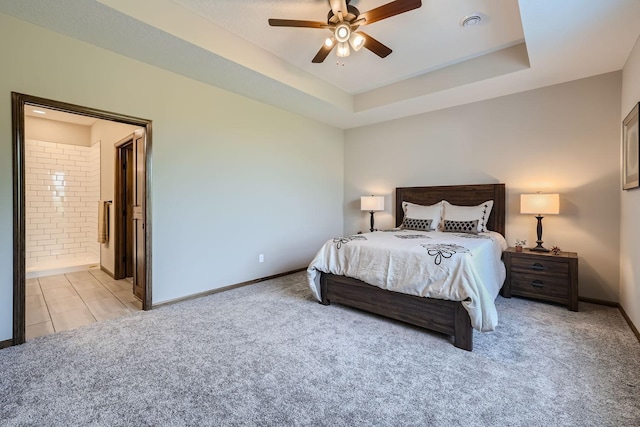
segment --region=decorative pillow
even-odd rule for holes
[[[478,234],[478,220],[468,221],[454,221],[445,219],[443,232],[454,232],[474,234]]]
[[[484,232],[488,231],[487,226],[487,222],[493,206],[494,202],[490,200],[476,206],[465,206],[453,205],[445,200],[443,202],[443,216],[444,220],[459,221],[469,221],[478,220],[477,229],[478,232]]]
[[[403,201],[404,218],[421,219],[431,219],[431,229],[434,230],[438,229],[441,223],[442,213],[442,206],[443,200],[433,205],[425,206]]]
[[[432,219],[421,219],[409,218],[405,217],[401,226],[402,229],[414,230],[427,231],[431,231]]]

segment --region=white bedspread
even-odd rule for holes
[[[407,230],[373,232],[333,239],[326,242],[309,265],[307,272],[309,284],[317,299],[320,300],[320,271],[355,278],[384,289],[402,293],[433,298],[460,301],[468,312],[474,328],[481,331],[492,331],[497,326],[498,318],[494,302],[507,274],[500,255],[507,247],[506,241],[500,233],[490,232],[473,235],[460,233],[426,232]]]

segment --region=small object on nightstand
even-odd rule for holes
[[[526,240],[522,240],[516,239],[515,244],[515,248],[516,252],[522,252],[523,247],[526,245]]]
[[[551,250],[551,251],[553,254],[554,255],[560,255],[558,254],[562,251],[561,250],[558,246],[553,246]]]
[[[502,254],[507,274],[501,293],[503,297],[519,296],[567,305],[570,311],[578,311],[578,253],[560,251],[556,254],[545,252],[538,252],[526,249],[518,253],[515,248],[509,248]]]

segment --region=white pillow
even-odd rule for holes
[[[438,230],[440,226],[442,218],[442,206],[443,200],[433,205],[425,206],[407,202],[403,202],[404,217],[414,219],[431,219],[431,230]]]
[[[464,206],[454,205],[445,200],[442,202],[443,206],[443,216],[444,220],[461,221],[471,221],[478,220],[478,232],[484,232],[488,231],[487,226],[487,222],[493,206],[493,199],[476,206]]]

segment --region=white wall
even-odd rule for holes
[[[152,220],[153,224],[153,302],[159,302],[211,289],[305,267],[323,242],[343,230],[343,131],[171,73],[0,14],[0,56],[12,59],[4,64],[0,83],[0,157],[0,340],[12,338],[12,191],[10,91],[13,91],[153,120]],[[265,263],[258,264],[259,253],[265,253]]]
[[[92,141],[90,139],[90,128],[83,125],[63,122],[55,120],[46,119],[30,116],[25,116],[25,138],[29,139],[60,143],[71,145],[90,146]]]
[[[519,213],[519,195],[524,192],[558,192],[561,196],[561,215],[546,217],[543,221],[545,246],[559,245],[563,250],[579,252],[580,296],[618,302],[620,232],[617,221],[620,210],[619,176],[620,106],[621,72],[616,72],[582,80],[350,130],[345,133],[345,234],[368,229],[368,214],[359,210],[359,196],[370,194],[385,196],[385,212],[375,213],[378,227],[392,227],[394,214],[394,187],[503,182],[507,187],[507,240],[511,246],[516,238],[535,242],[536,219]]]
[[[116,152],[114,144],[118,142],[127,136],[132,134],[138,127],[130,125],[103,120],[97,120],[91,127],[91,141],[101,143],[100,188],[100,200],[114,200],[115,182],[114,184],[115,170],[115,156]],[[109,226],[108,225],[109,238],[107,242],[100,245],[100,265],[113,275],[115,266],[115,247],[113,239],[113,232],[115,225],[115,214],[113,211],[115,204],[110,205]]]
[[[640,214],[640,188],[621,192],[621,205],[620,228],[621,241],[620,248],[620,304],[633,322],[636,328],[640,330],[640,265],[638,261],[640,257],[640,227],[637,222]],[[622,76],[622,97],[619,123],[621,123],[636,103],[640,102],[640,42],[637,41],[623,69]]]

